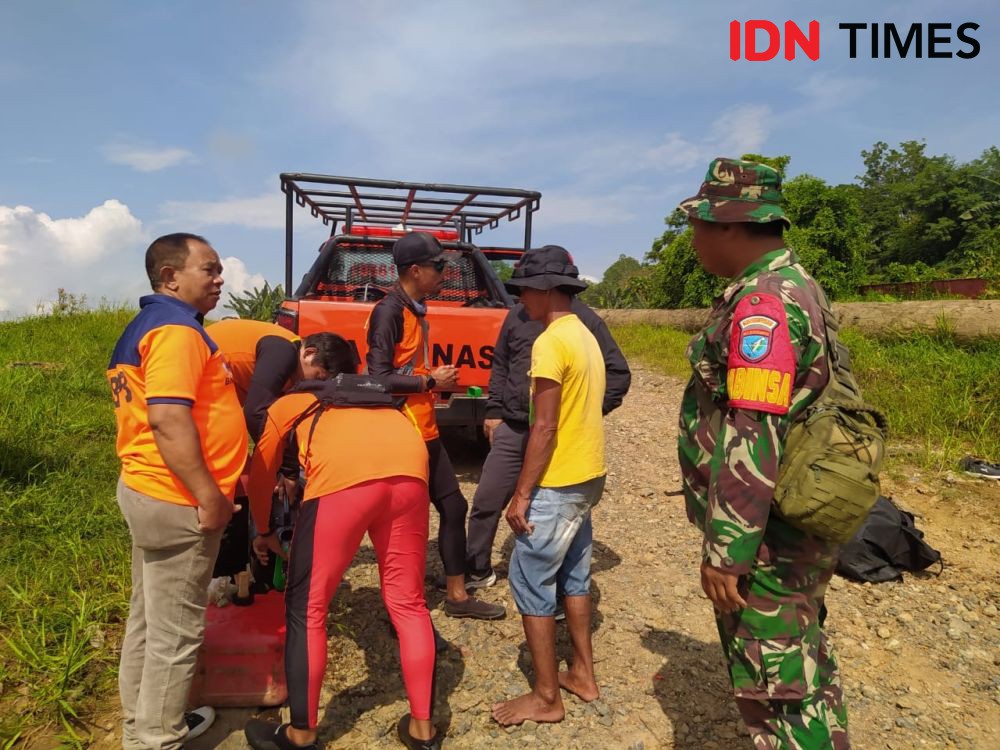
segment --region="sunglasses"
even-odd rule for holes
[[[436,272],[441,273],[443,272],[447,264],[448,261],[441,259],[426,263],[420,264],[425,267],[429,267],[433,268]]]

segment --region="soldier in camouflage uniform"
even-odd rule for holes
[[[694,370],[682,400],[678,446],[688,518],[703,532],[702,586],[715,607],[717,624],[739,709],[756,748],[849,749],[846,712],[836,663],[823,632],[820,613],[827,584],[834,571],[838,547],[801,532],[782,519],[771,502],[789,424],[821,393],[830,375],[819,288],[781,238],[788,221],[781,209],[780,175],[767,165],[720,158],[712,162],[699,194],[680,204],[692,223],[694,246],[705,269],[733,281],[715,301],[706,326],[693,338],[686,353]]]

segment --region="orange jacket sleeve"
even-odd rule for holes
[[[268,409],[260,439],[256,444],[250,468],[248,492],[251,513],[256,529],[260,532],[274,531],[270,528],[271,499],[277,474],[280,467],[288,435],[296,421],[317,400],[312,394],[302,393],[286,395],[276,400]]]

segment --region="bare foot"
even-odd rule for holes
[[[520,724],[527,720],[532,720],[538,722],[560,722],[564,717],[565,713],[561,698],[557,696],[556,702],[550,703],[546,702],[532,691],[511,700],[493,704],[492,709],[492,718],[503,726],[508,726]]]
[[[558,672],[558,680],[561,688],[571,692],[585,702],[591,702],[599,697],[599,688],[594,680],[582,678],[570,670]]]

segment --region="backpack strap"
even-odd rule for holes
[[[873,425],[879,429],[884,436],[888,436],[888,421],[882,412],[864,400],[851,366],[850,352],[839,340],[840,325],[825,293],[820,286],[815,285],[823,317],[829,375],[828,382],[814,402],[800,415],[799,419],[806,419],[813,410],[831,406],[847,409],[853,412],[866,414]]]
[[[829,378],[824,390],[814,403],[818,402],[828,396],[832,390],[840,390],[842,394],[861,402],[862,398],[860,390],[853,375],[850,352],[840,341],[839,336],[840,324],[833,311],[827,295],[819,285],[815,283],[815,287],[823,318],[824,332],[826,343]]]
[[[290,427],[288,434],[293,436],[299,425],[311,416],[313,418],[304,452],[306,464],[305,467],[307,475],[309,470],[309,460],[312,437],[317,423],[326,406],[323,400],[317,394],[316,401],[312,404],[297,417]]]

